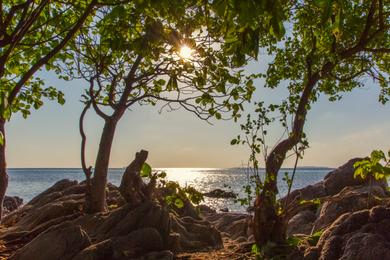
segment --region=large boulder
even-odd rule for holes
[[[211,211],[208,213],[204,212],[203,217],[213,224],[217,230],[221,232],[225,236],[231,239],[235,240],[239,239],[241,241],[245,240],[247,241],[251,241],[253,237],[252,224],[252,216],[246,214],[230,212],[215,213]]]
[[[163,242],[159,233],[156,229],[152,228],[142,228],[144,229],[139,229],[129,233],[129,234],[122,236],[110,238],[106,240],[96,243],[86,248],[78,254],[73,260],[99,260],[110,259],[114,260],[118,259],[133,259],[141,256],[149,252],[163,251]]]
[[[127,204],[108,214],[102,215],[85,216],[76,221],[87,230],[88,233],[98,240],[102,241],[114,237],[118,237],[127,235],[139,229],[147,228],[153,228],[157,230],[161,237],[162,241],[167,242],[169,238],[171,223],[169,212],[156,203],[150,202],[145,202],[134,208]]]
[[[345,187],[350,186],[367,185],[369,184],[373,186],[380,186],[387,189],[387,183],[384,179],[383,181],[378,181],[373,178],[362,179],[360,176],[355,178],[354,175],[354,166],[353,168],[354,163],[363,159],[361,158],[355,158],[348,161],[348,162],[327,174],[324,178],[323,184],[325,191],[327,195],[334,195],[338,193]]]
[[[223,247],[223,244],[221,235],[215,227],[209,222],[205,220],[199,220],[189,217],[185,217],[179,218],[171,214],[172,226],[172,231],[173,233],[170,239],[170,248],[175,251],[192,251],[210,249],[218,249]]]
[[[379,186],[368,187],[366,186],[354,186],[356,187],[349,186],[351,187],[346,187],[339,193],[333,196],[327,198],[323,203],[321,207],[317,218],[314,223],[314,227],[313,228],[315,231],[320,230],[326,227],[332,223],[340,216],[345,213],[349,212],[353,212],[372,207],[373,206],[387,203],[388,199],[383,189]]]
[[[83,212],[84,203],[85,183],[65,179],[57,182],[51,187],[38,195],[21,208],[9,214],[2,219],[2,225],[12,227],[14,230],[30,230],[34,229],[38,226],[48,222],[68,216],[78,217]],[[109,183],[108,185],[107,203],[109,208],[113,206],[118,207],[124,204],[123,198],[121,198],[118,188]]]
[[[303,210],[298,213],[294,216],[288,221],[287,230],[287,235],[289,236],[293,234],[311,234],[311,233],[313,229],[314,222],[317,218],[315,213],[311,210]]]
[[[23,207],[8,215],[4,219],[4,228],[0,230],[0,238],[3,242],[4,247],[0,248],[0,256],[7,257],[19,248],[13,259],[26,259],[25,256],[29,254],[36,256],[35,251],[46,245],[51,237],[60,232],[62,223],[72,223],[69,229],[77,227],[81,230],[75,230],[75,234],[86,234],[94,243],[78,248],[74,246],[74,251],[69,250],[69,254],[62,251],[66,246],[59,243],[57,247],[43,255],[44,260],[63,252],[66,259],[77,254],[78,259],[119,259],[136,258],[145,255],[168,258],[172,256],[171,251],[187,251],[222,248],[223,244],[221,236],[217,229],[209,222],[199,217],[195,208],[191,205],[187,205],[184,210],[170,211],[168,207],[161,205],[158,201],[146,200],[138,205],[125,203],[118,189],[113,185],[108,185],[108,192],[107,201],[110,212],[85,215],[83,211],[85,184],[67,180],[63,180],[56,183],[50,188],[36,197]],[[70,239],[65,228],[62,237],[66,242]],[[51,259],[63,259],[54,257]]]
[[[9,260],[30,260],[28,259],[43,260],[62,259],[64,260],[71,259],[80,251],[91,244],[89,236],[78,226],[70,222],[63,222],[65,223],[53,227],[39,235],[29,243],[16,252]]]
[[[355,158],[350,160],[343,165],[328,173],[324,178],[324,180],[319,182],[312,185],[309,185],[303,188],[292,191],[288,197],[286,196],[280,200],[283,203],[288,199],[289,204],[292,203],[303,200],[313,200],[313,199],[336,195],[339,192],[346,187],[353,186],[379,186],[386,190],[388,185],[386,180],[378,181],[372,178],[363,179],[359,177],[354,178],[354,163],[362,159],[360,158]]]
[[[328,228],[324,231],[320,239],[315,247],[308,248],[305,253],[305,259],[312,259],[331,260],[335,259],[352,260],[369,259],[373,260],[390,259],[390,237],[389,233],[390,227],[390,208],[383,206],[377,206],[369,210],[364,210],[351,213],[346,213],[342,215]]]
[[[308,235],[315,231],[325,228],[341,215],[347,212],[353,212],[377,205],[386,204],[390,199],[387,190],[387,180],[378,181],[370,178],[364,179],[354,177],[354,163],[362,159],[356,158],[350,160],[345,164],[330,172],[325,176],[323,181],[292,191],[289,196],[281,199],[281,204],[285,205],[287,201],[287,218],[288,224],[287,231],[288,235],[297,234],[304,234]]]

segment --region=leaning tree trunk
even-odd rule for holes
[[[278,173],[285,159],[288,152],[296,145],[300,142],[303,133],[303,129],[306,117],[308,106],[313,89],[319,78],[319,74],[317,73],[308,78],[295,113],[292,131],[289,135],[290,136],[277,144],[267,158],[266,163],[266,177],[263,188],[256,198],[254,210],[254,231],[255,241],[258,246],[262,247],[268,244],[284,244],[286,240],[286,224],[276,205],[276,196],[278,192],[277,185],[277,181]]]
[[[86,202],[86,213],[93,213],[102,212],[107,209],[106,202],[106,192],[107,176],[111,149],[118,120],[111,118],[106,120],[101,137],[98,152],[96,159],[94,172],[93,177],[91,180],[90,194],[86,199],[90,200]]]
[[[2,118],[0,118],[0,132],[2,133],[3,137],[3,143],[0,147],[0,220],[1,220],[3,209],[3,203],[6,191],[8,184],[8,178],[6,164],[6,153],[5,149],[6,145],[5,128],[5,120]]]
[[[260,246],[264,246],[268,243],[281,244],[285,243],[286,233],[286,227],[282,215],[278,213],[278,209],[276,206],[276,196],[278,192],[277,187],[277,179],[278,173],[285,158],[286,154],[292,147],[292,140],[286,139],[278,144],[268,157],[266,163],[266,179],[264,182],[264,186],[261,192],[257,197],[255,202],[254,221],[254,233],[256,244]]]

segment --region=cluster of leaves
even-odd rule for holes
[[[220,119],[230,117],[237,119],[243,109],[242,102],[250,100],[255,89],[252,77],[247,75],[232,62],[233,58],[224,51],[222,38],[226,35],[220,24],[222,19],[215,13],[214,4],[191,1],[135,1],[101,9],[96,16],[96,22],[84,30],[69,53],[74,62],[69,61],[70,66],[65,66],[65,71],[71,78],[82,77],[95,86],[84,95],[85,102],[92,99],[99,105],[115,109],[119,106],[131,106],[135,104],[148,105],[155,105],[159,102],[163,103],[161,109],[172,110],[182,107],[196,114],[203,119],[215,118]],[[193,49],[192,57],[184,59],[180,57],[179,52],[183,44]],[[206,9],[210,16],[204,15]]]
[[[167,195],[163,198],[165,202],[168,206],[173,206],[178,209],[184,208],[186,200],[198,206],[204,199],[203,194],[195,189],[195,188],[191,186],[187,186],[183,187],[177,182],[171,181],[166,180],[167,173],[163,171],[153,173],[150,164],[144,163],[141,169],[140,176],[144,178],[149,178],[150,180],[154,179],[157,184],[157,188],[161,190],[167,191]]]
[[[32,108],[37,109],[43,105],[42,99],[45,98],[58,101],[59,104],[64,104],[64,96],[62,92],[56,88],[51,86],[47,87],[42,79],[35,75],[44,65],[47,70],[55,70],[56,66],[53,63],[54,59],[64,59],[64,53],[60,51],[62,45],[68,41],[67,37],[74,34],[73,30],[76,24],[82,20],[83,14],[90,2],[86,0],[84,1],[40,1],[39,3],[35,1],[2,1],[0,6],[1,10],[0,28],[0,117],[6,120],[10,120],[12,114],[19,112],[26,118],[29,115]],[[88,18],[84,20],[88,24]]]
[[[288,134],[286,138],[279,140],[267,157],[266,162],[266,175],[264,187],[258,198],[262,202],[256,212],[273,212],[267,215],[262,213],[255,216],[259,229],[263,229],[269,234],[273,233],[266,228],[268,222],[273,220],[274,216],[280,216],[276,196],[278,192],[277,183],[277,176],[289,152],[293,150],[296,155],[296,164],[301,153],[307,146],[304,133],[304,127],[307,114],[313,103],[317,101],[320,95],[328,96],[331,101],[340,99],[342,94],[364,85],[367,78],[376,82],[380,86],[379,100],[385,104],[388,98],[390,82],[389,73],[389,54],[390,49],[389,32],[390,26],[388,18],[389,6],[384,1],[334,0],[319,0],[317,1],[297,1],[290,13],[290,19],[291,31],[287,33],[279,44],[275,44],[271,41],[267,48],[268,54],[274,57],[265,74],[260,76],[265,77],[266,87],[271,88],[276,88],[287,85],[288,97],[280,104],[286,104],[278,107],[279,113],[292,116],[291,130],[288,127],[287,120],[283,120]],[[257,244],[266,244],[272,237],[266,234],[262,237],[256,236]],[[255,145],[252,149],[256,155],[260,150]],[[239,143],[238,138],[231,143]]]
[[[319,72],[318,84],[310,98],[315,103],[320,93],[327,95],[331,101],[340,99],[343,92],[349,92],[355,88],[364,86],[364,79],[369,78],[377,82],[380,87],[379,100],[384,103],[389,99],[389,59],[388,50],[390,45],[389,36],[389,20],[384,18],[384,14],[389,12],[389,5],[383,5],[382,1],[318,0],[316,1],[304,1],[291,15],[291,21],[293,25],[292,33],[285,36],[281,45],[273,45],[268,48],[270,54],[274,54],[275,58],[265,75],[267,87],[276,88],[283,82],[287,80],[290,93],[289,100],[291,107],[296,107],[304,85],[308,82],[310,77]],[[379,9],[372,18],[367,18],[367,11],[373,8]],[[355,53],[351,52],[365,44],[368,44],[359,52]],[[366,33],[362,28],[369,20],[372,24],[366,26]],[[324,68],[332,70],[326,74]]]
[[[213,32],[223,32],[224,41],[223,48],[224,53],[232,57],[231,62],[236,66],[241,66],[245,64],[248,56],[257,59],[259,54],[259,46],[271,43],[275,43],[285,34],[285,30],[283,22],[286,20],[291,3],[289,1],[277,0],[244,1],[238,0],[216,0],[212,2],[210,10],[213,11],[215,19],[208,29]]]
[[[194,187],[190,186],[181,187],[178,182],[170,181],[166,181],[165,183],[164,181],[162,187],[170,191],[170,195],[166,196],[165,200],[168,205],[173,205],[177,208],[179,209],[184,207],[185,205],[185,201],[189,201],[195,205],[199,205],[204,199],[203,194],[195,189]]]
[[[359,177],[365,180],[369,175],[377,180],[381,180],[390,177],[390,149],[387,154],[387,158],[383,151],[375,150],[371,152],[370,157],[364,159],[354,163],[355,172],[354,173],[354,178]]]

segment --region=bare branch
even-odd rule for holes
[[[79,131],[82,139],[81,142],[81,163],[83,171],[88,181],[92,174],[91,168],[93,167],[89,166],[88,169],[86,165],[85,154],[86,140],[86,136],[83,125],[85,116],[87,112],[90,107],[91,103],[91,101],[90,101],[88,102],[87,102],[80,116],[79,123]]]
[[[99,108],[96,100],[96,96],[99,96],[99,94],[101,90],[101,88],[100,87],[95,95],[94,90],[94,81],[95,77],[92,77],[89,81],[90,85],[89,90],[89,95],[91,99],[92,106],[96,113],[105,120],[108,120],[110,117],[106,114]]]

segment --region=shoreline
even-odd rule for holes
[[[3,247],[0,251],[0,256],[8,257],[12,255],[11,259],[26,259],[21,256],[34,256],[34,252],[45,251],[53,260],[72,251],[72,259],[97,259],[98,255],[113,254],[121,254],[124,247],[130,249],[124,241],[133,241],[144,250],[136,254],[143,257],[149,256],[155,259],[205,259],[211,255],[215,259],[242,257],[237,259],[252,259],[251,247],[254,242],[252,216],[246,212],[218,212],[206,205],[194,206],[190,203],[185,203],[183,208],[173,208],[162,206],[163,201],[145,202],[135,207],[124,201],[115,185],[108,184],[107,202],[109,209],[108,213],[89,215],[83,212],[84,195],[85,185],[76,181],[61,180],[18,209],[5,216],[0,235]],[[336,259],[346,254],[352,254],[348,246],[348,239],[351,235],[369,239],[361,230],[368,225],[372,225],[371,215],[380,220],[377,225],[387,220],[390,215],[390,195],[387,191],[387,182],[372,182],[369,186],[367,181],[353,178],[353,164],[356,159],[350,161],[327,174],[322,180],[291,192],[285,217],[288,224],[287,234],[299,244],[290,246],[287,259],[303,259],[308,260],[322,258],[331,251],[335,253]],[[355,218],[356,214],[364,214],[368,219],[360,226],[354,226],[352,231],[341,234],[331,233],[339,227],[350,225],[348,221]],[[329,242],[332,235],[339,236],[341,248],[333,248]],[[54,242],[62,247],[50,248],[46,241]],[[140,241],[146,239],[153,242],[149,243],[146,249]],[[355,251],[371,249],[363,246],[361,250],[354,247]],[[369,196],[373,196],[367,210]],[[281,198],[282,205],[286,198]]]

